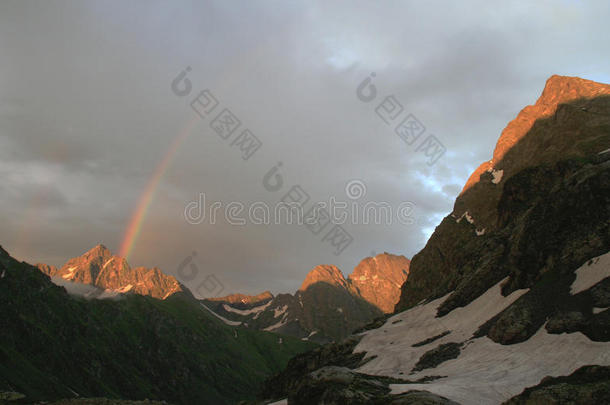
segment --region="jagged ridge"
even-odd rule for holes
[[[51,277],[94,286],[104,290],[109,290],[121,293],[130,292],[161,299],[165,299],[171,295],[186,290],[174,277],[165,274],[157,267],[150,268],[142,267],[131,268],[125,259],[114,255],[103,245],[99,244],[82,255],[71,259],[59,269],[45,264],[36,264],[41,271]]]

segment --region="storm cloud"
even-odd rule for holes
[[[21,260],[59,265],[101,242],[117,254],[141,196],[172,145],[195,116],[190,103],[200,90],[208,89],[220,105],[209,118],[197,119],[161,177],[128,261],[133,266],[158,266],[174,276],[178,265],[193,251],[202,273],[215,275],[226,293],[291,292],[298,288],[306,273],[317,264],[335,264],[347,274],[364,257],[385,251],[411,257],[420,250],[439,221],[451,211],[454,200],[470,173],[490,156],[502,129],[525,105],[534,103],[549,76],[556,73],[610,83],[608,46],[610,5],[606,2],[554,1],[496,3],[483,2],[324,2],[48,1],[25,1],[0,2],[0,244]],[[297,184],[314,201],[341,200],[351,202],[344,187],[354,179],[366,188],[357,203],[386,202],[394,208],[406,201],[414,203],[413,224],[344,224],[353,240],[338,256],[328,240],[303,226],[282,224],[187,223],[184,208],[204,192],[208,201],[274,204]],[[446,151],[432,166],[423,152],[402,140],[375,110],[388,95],[402,104],[403,115],[412,114],[443,144]],[[227,107],[263,144],[247,161],[231,139],[225,141],[209,126],[215,115]],[[176,96],[170,84],[188,66],[192,91],[187,97]],[[263,184],[264,175],[281,161],[282,190],[270,192]],[[373,73],[377,97],[368,104],[356,96],[356,88]]]

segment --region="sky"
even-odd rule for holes
[[[156,266],[176,277],[202,297],[234,293],[295,292],[310,269],[319,264],[335,264],[347,275],[365,257],[384,252],[411,257],[423,248],[434,228],[452,209],[454,201],[471,172],[483,161],[490,159],[501,130],[527,105],[535,102],[552,73],[610,82],[609,25],[610,5],[607,1],[461,2],[428,1],[345,2],[289,1],[2,1],[0,10],[0,244],[17,259],[59,265],[101,243],[117,254],[125,254],[131,266]],[[309,227],[280,219],[261,220],[260,209],[294,197],[308,196],[305,211],[316,201],[348,205],[347,221]],[[366,204],[389,206],[394,215],[378,224],[365,222],[361,214]],[[416,117],[420,136],[402,139],[394,130],[407,117]],[[426,140],[438,142],[437,154],[426,154]],[[184,264],[194,264],[196,273],[185,280]],[[240,126],[225,125],[227,114]],[[209,206],[220,206],[213,221]],[[344,231],[343,244],[333,237]]]

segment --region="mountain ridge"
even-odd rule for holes
[[[102,244],[98,244],[80,256],[69,259],[62,267],[58,268],[41,263],[35,264],[43,273],[53,278],[60,278],[67,281],[95,286],[101,289],[121,293],[126,293],[130,292],[149,296],[160,299],[165,299],[173,294],[185,291],[185,287],[174,277],[164,274],[158,267],[148,268],[141,266],[131,268],[126,259],[112,254],[110,250]]]
[[[318,265],[311,269],[306,275],[299,289],[293,294],[280,294],[268,300],[260,301],[255,305],[236,304],[234,296],[245,297],[237,294],[225,297],[203,300],[204,304],[229,322],[241,322],[251,328],[268,330],[322,343],[339,340],[343,338],[353,331],[392,311],[400,295],[400,285],[407,279],[410,260],[402,256],[384,253],[362,259],[347,278],[339,268],[333,265]]]
[[[314,347],[313,343],[285,336],[281,338],[271,333],[226,325],[202,308],[198,301],[186,291],[173,294],[163,301],[149,295],[125,294],[120,300],[100,299],[88,300],[70,294],[35,267],[14,259],[0,246],[0,393],[17,391],[27,397],[20,403],[37,403],[69,398],[106,397],[108,403],[115,398],[138,400],[148,398],[186,405],[204,403],[227,404],[252,397],[257,386],[266,377],[280,370],[292,355]]]

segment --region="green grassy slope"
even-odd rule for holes
[[[312,348],[314,344],[283,336],[281,345],[276,334],[227,326],[209,313],[187,294],[177,294],[164,301],[144,296],[129,295],[119,300],[86,300],[69,296],[63,288],[54,285],[48,277],[29,264],[16,262],[0,247],[0,390],[21,392],[33,400],[48,400],[75,396],[135,399],[151,398],[186,404],[203,403],[223,404],[253,397],[262,381],[282,369],[293,355]]]

